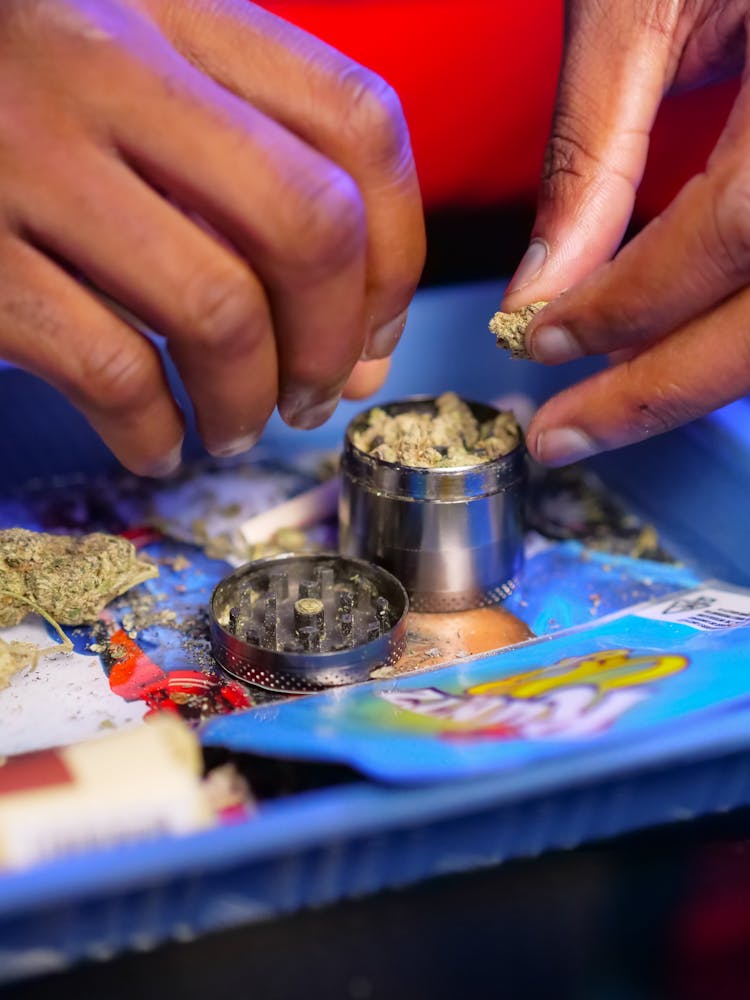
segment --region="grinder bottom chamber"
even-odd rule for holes
[[[379,667],[395,664],[403,652],[406,640],[407,595],[400,583],[382,568],[354,559],[333,555],[281,555],[249,563],[224,578],[215,588],[209,604],[210,636],[214,658],[228,673],[242,681],[277,692],[300,693],[365,680]]]

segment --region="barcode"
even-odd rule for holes
[[[680,623],[704,630],[721,630],[745,625],[750,623],[750,614],[722,608],[703,611],[680,619]]]
[[[636,612],[642,617],[674,623],[705,631],[720,631],[750,625],[750,592],[720,587],[707,586],[675,595],[649,605]]]

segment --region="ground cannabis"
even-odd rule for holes
[[[480,424],[468,405],[452,392],[447,392],[436,399],[434,413],[420,408],[392,415],[377,406],[368,413],[367,426],[352,433],[353,444],[360,450],[386,461],[413,467],[444,468],[457,468],[481,464],[509,453],[519,444],[521,437],[520,429],[511,411],[501,412],[493,419]]]
[[[157,567],[149,562],[139,558],[132,543],[125,539],[101,533],[78,537],[40,533],[16,528],[0,531],[0,627],[8,627],[19,623],[30,610],[42,611],[60,624],[75,625],[93,622],[106,604],[132,587],[159,574]]]
[[[496,312],[489,322],[489,329],[496,337],[497,346],[509,351],[513,358],[522,359],[530,359],[525,342],[525,332],[533,317],[547,305],[547,301],[538,301],[520,309],[514,312]]]

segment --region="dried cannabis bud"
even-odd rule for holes
[[[437,398],[434,412],[417,409],[393,415],[376,406],[369,412],[367,426],[352,435],[352,441],[357,448],[382,460],[413,467],[456,468],[481,464],[509,453],[520,443],[521,432],[513,414],[509,411],[499,413],[494,419],[480,424],[468,405],[451,391]]]
[[[151,563],[139,558],[132,543],[125,539],[100,533],[79,537],[46,534],[19,529],[0,530],[0,627],[12,626],[20,622],[29,611],[30,605],[45,612],[61,624],[76,625],[94,621],[106,604],[132,587],[158,574],[158,568]]]
[[[514,312],[496,312],[489,322],[489,330],[496,336],[497,346],[508,350],[513,358],[526,359],[530,358],[525,346],[525,332],[532,318],[548,304],[546,301],[538,301],[520,309]]]

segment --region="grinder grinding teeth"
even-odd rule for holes
[[[339,515],[341,555],[282,556],[248,564],[222,580],[213,592],[209,608],[213,654],[222,667],[241,680],[277,691],[300,692],[365,680],[377,669],[395,663],[405,650],[407,610],[450,612],[497,604],[515,588],[523,559],[522,501],[525,478],[525,450],[521,431],[512,414],[484,404],[464,402],[451,392],[436,398],[411,399],[364,411],[350,424],[345,435]]]

